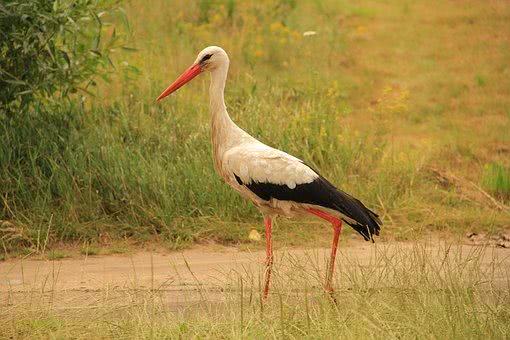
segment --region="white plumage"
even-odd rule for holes
[[[231,148],[225,152],[222,158],[222,163],[225,169],[230,173],[233,179],[233,174],[237,174],[245,184],[249,184],[253,182],[278,184],[287,186],[291,189],[295,188],[297,184],[301,184],[310,183],[318,177],[316,173],[297,158],[286,153],[258,142],[242,144]]]

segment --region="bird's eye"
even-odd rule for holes
[[[200,62],[202,63],[211,58],[212,56],[212,54],[208,54],[206,55],[202,58]]]

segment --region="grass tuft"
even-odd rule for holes
[[[510,197],[510,168],[498,163],[489,163],[484,168],[482,180],[483,186],[488,190],[496,195],[508,200]]]

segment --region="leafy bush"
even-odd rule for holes
[[[0,5],[0,114],[11,115],[25,109],[36,100],[44,100],[57,95],[59,99],[68,98],[69,93],[73,93],[79,90],[87,91],[88,87],[95,84],[93,78],[100,70],[102,74],[111,62],[109,56],[112,47],[119,44],[120,40],[114,28],[107,29],[108,23],[102,21],[110,14],[119,9],[117,1],[85,0],[72,1],[68,0],[3,0]],[[109,35],[107,39],[103,39],[105,35]]]

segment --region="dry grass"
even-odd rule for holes
[[[166,339],[183,338],[379,338],[415,338],[468,339],[505,338],[510,330],[510,278],[508,274],[508,261],[494,254],[491,248],[475,247],[468,250],[445,244],[437,246],[415,244],[403,246],[380,246],[368,251],[366,259],[353,260],[348,251],[341,255],[337,272],[336,305],[321,290],[323,261],[317,253],[310,252],[298,257],[285,253],[277,258],[272,294],[267,304],[260,301],[261,272],[249,267],[226,273],[217,273],[212,284],[204,285],[199,281],[182,291],[173,290],[171,283],[163,288],[157,285],[139,286],[136,281],[122,287],[106,286],[98,290],[86,291],[67,291],[59,289],[58,263],[55,267],[55,273],[23,293],[7,292],[2,300],[1,336],[14,339],[65,338],[83,339],[92,338]],[[172,276],[178,277],[183,274],[174,272]]]

